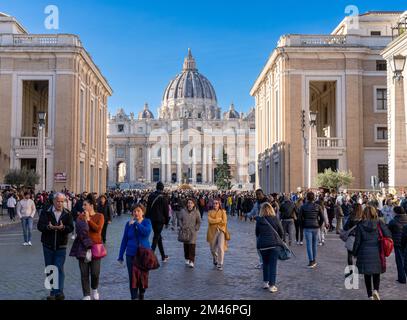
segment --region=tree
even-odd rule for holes
[[[215,183],[219,190],[229,190],[231,187],[231,174],[230,170],[231,170],[230,166],[228,163],[228,157],[224,149],[223,150],[223,160],[222,164],[218,164],[216,170]]]
[[[324,171],[324,173],[319,173],[316,179],[317,185],[320,187],[329,189],[333,189],[336,191],[338,191],[340,187],[348,187],[353,183],[354,179],[352,175],[351,171],[338,171],[340,170],[334,171],[329,168]]]
[[[24,188],[33,188],[39,183],[40,177],[34,170],[29,170],[25,168],[21,169],[15,169],[9,170],[7,174],[5,176],[5,183],[8,184],[16,186],[19,188],[23,187]]]

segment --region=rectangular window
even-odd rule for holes
[[[381,31],[371,31],[371,36],[381,36]]]
[[[379,71],[387,71],[387,64],[386,60],[376,60],[376,70]]]
[[[379,164],[378,167],[378,174],[379,182],[383,182],[384,184],[388,184],[388,165],[386,164]]]
[[[143,127],[138,127],[138,132],[141,133],[143,132]]]
[[[380,142],[385,141],[388,139],[388,131],[387,127],[382,126],[378,126],[377,128],[376,126],[376,140]]]
[[[116,158],[121,158],[121,159],[125,158],[125,149],[121,147],[118,147],[116,150]]]
[[[91,113],[90,126],[90,130],[91,146],[94,147],[95,145],[94,141],[95,135],[95,114],[94,105],[94,101],[92,98],[91,103]]]
[[[85,104],[85,94],[83,89],[81,89],[80,92],[80,111],[79,109],[80,117],[80,136],[81,142],[85,142],[85,119],[86,115]]]
[[[276,112],[275,117],[275,121],[274,121],[276,126],[275,133],[276,141],[274,142],[278,142],[279,140],[279,123],[280,119],[279,118],[279,98],[278,91],[276,91],[275,94],[275,108]]]
[[[80,176],[80,191],[81,193],[85,191],[85,177],[84,166],[84,162],[80,162],[80,168],[79,172]]]
[[[102,176],[102,170],[103,169],[99,168],[98,178],[99,184],[99,194],[102,194],[103,193],[102,186],[103,186],[102,181],[103,181]]]
[[[118,131],[119,133],[123,133],[124,131],[124,126],[125,125],[122,124],[118,125]]]
[[[90,190],[88,191],[93,192],[94,192],[94,166],[90,166]]]
[[[387,89],[381,88],[377,88],[376,91],[376,111],[386,111],[387,109]]]

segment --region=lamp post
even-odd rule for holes
[[[38,171],[40,175],[40,191],[42,191],[46,190],[46,186],[45,167],[45,138],[46,116],[47,116],[46,112],[38,112],[39,133],[38,136]]]
[[[317,172],[317,158],[316,160],[317,152],[317,136],[316,132],[317,118],[317,112],[311,111],[309,113],[309,139],[308,144],[309,142],[308,155],[308,186],[306,187],[310,188],[314,187],[314,183]],[[314,160],[313,158],[314,155]]]
[[[399,81],[403,79],[403,73],[406,61],[406,57],[402,55],[395,55],[391,64],[392,68],[394,74],[393,79]]]

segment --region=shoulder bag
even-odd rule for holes
[[[269,222],[266,218],[264,218],[266,222],[277,236],[281,243],[281,248],[278,259],[283,261],[286,260],[290,259],[292,256],[296,256],[294,254],[289,248],[286,244],[281,238],[277,231],[274,228]]]

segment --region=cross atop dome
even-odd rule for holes
[[[193,71],[197,71],[196,64],[196,62],[193,56],[190,48],[188,48],[188,56],[185,58],[183,68],[184,71],[189,71],[187,70]]]

